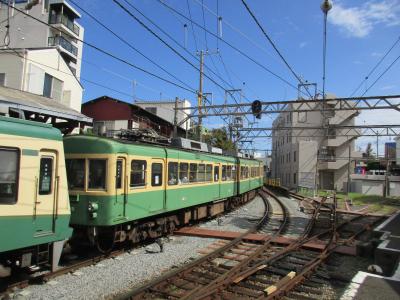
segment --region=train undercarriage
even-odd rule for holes
[[[70,243],[73,250],[78,252],[87,247],[96,247],[101,252],[106,253],[111,251],[116,245],[127,244],[137,244],[142,242],[154,240],[163,236],[172,234],[176,228],[195,223],[199,221],[214,217],[238,207],[244,204],[256,196],[257,190],[253,190],[241,195],[219,200],[215,202],[183,209],[155,217],[151,217],[137,221],[133,221],[113,226],[99,226],[95,227],[79,226],[74,226],[74,233]]]

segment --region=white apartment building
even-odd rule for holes
[[[156,115],[173,124],[174,124],[175,112],[175,100],[168,100],[164,101],[135,101],[134,104]],[[178,110],[177,118],[178,124],[182,122],[190,113],[190,109],[185,109],[183,110]],[[178,108],[190,108],[191,104],[189,100],[183,99],[178,99]],[[189,118],[179,126],[183,129],[188,130],[191,128],[191,122]]]
[[[317,185],[318,188],[323,189],[343,191],[347,190],[347,184],[349,173],[353,168],[348,165],[353,164],[352,157],[359,154],[354,151],[355,143],[355,136],[344,136],[344,131],[340,129],[320,129],[325,121],[325,125],[355,125],[355,118],[358,114],[358,110],[342,111],[321,111],[289,112],[280,113],[273,123],[272,154],[272,161],[271,166],[273,178],[280,178],[282,185],[291,188],[304,187],[312,189]],[[292,110],[296,110],[301,104],[293,104]],[[322,101],[314,105],[318,107],[322,107]],[[312,129],[309,127],[315,127],[318,129]]]
[[[0,19],[5,21],[10,13],[9,42],[8,47],[4,46],[0,51],[0,85],[45,96],[79,111],[81,106],[83,88],[80,83],[82,49],[83,45],[78,39],[82,40],[84,35],[84,28],[75,21],[81,16],[66,0],[41,0],[29,10],[25,10],[26,5],[31,1],[13,0],[13,7],[9,8],[6,4],[0,3]],[[21,9],[52,27],[40,23],[16,10],[15,8]],[[0,29],[0,40],[4,41],[7,31],[3,25]]]

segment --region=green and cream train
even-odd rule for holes
[[[81,243],[84,239],[104,250],[110,249],[114,243],[127,241],[136,242],[149,238],[155,238],[165,233],[172,232],[175,228],[196,220],[216,215],[246,201],[255,195],[255,190],[263,185],[263,167],[260,161],[235,157],[162,146],[135,143],[95,136],[80,135],[63,138],[66,155],[66,164],[69,186],[71,210],[71,225],[74,229],[74,240]]]
[[[33,266],[50,265],[54,270],[58,265],[64,242],[70,238],[73,230],[69,227],[70,213],[62,136],[60,131],[47,124],[0,116],[0,277],[7,277],[13,268],[23,268]]]
[[[83,249],[85,245],[96,246],[103,251],[109,251],[117,243],[136,243],[149,238],[153,239],[173,231],[176,227],[219,214],[249,200],[263,184],[263,169],[260,161],[204,152],[186,150],[165,145],[153,145],[87,135],[64,136],[64,144],[60,131],[46,124],[12,118],[0,117],[0,277],[7,276],[12,269],[43,265],[57,267],[64,243],[67,239],[73,248]]]

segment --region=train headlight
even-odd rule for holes
[[[94,212],[98,211],[98,204],[96,203],[90,202],[88,206],[88,211],[90,212]]]

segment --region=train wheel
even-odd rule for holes
[[[106,227],[104,228],[99,228],[97,234],[95,242],[97,248],[100,252],[105,254],[109,253],[113,250],[115,243],[115,235],[116,231],[115,227]]]

